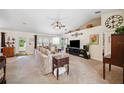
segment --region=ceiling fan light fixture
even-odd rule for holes
[[[64,25],[59,21],[56,21],[51,24],[52,25],[54,29],[57,29],[62,30],[60,29],[67,27]]]

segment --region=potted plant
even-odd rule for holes
[[[124,26],[119,26],[121,27],[116,28],[115,32],[118,34],[124,34]]]

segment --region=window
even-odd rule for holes
[[[60,44],[59,39],[58,37],[54,37],[53,40],[53,44],[55,45],[59,45]]]
[[[26,49],[26,38],[21,38],[23,37],[19,38],[19,50],[21,51],[25,51]]]

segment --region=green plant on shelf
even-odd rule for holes
[[[124,26],[119,26],[121,27],[116,28],[115,32],[118,34],[122,34],[123,33],[124,35]]]

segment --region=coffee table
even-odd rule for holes
[[[62,55],[53,56],[52,70],[53,75],[54,73],[54,69],[57,68],[57,73],[56,71],[57,75],[57,81],[59,77],[59,67],[64,67],[62,66],[67,65],[67,74],[69,74],[69,55],[67,54],[60,54]]]

